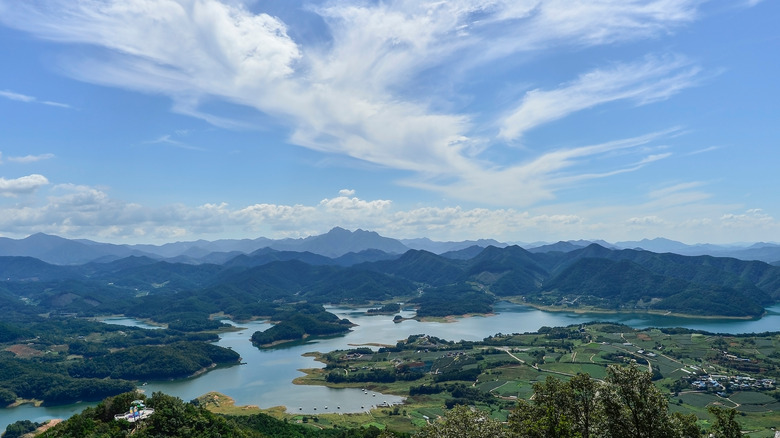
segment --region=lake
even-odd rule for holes
[[[450,340],[480,340],[497,333],[517,333],[537,331],[542,326],[563,326],[593,321],[606,321],[622,323],[636,328],[655,327],[683,327],[719,333],[748,333],[780,330],[780,305],[770,307],[765,317],[755,320],[705,319],[643,314],[582,314],[567,312],[547,312],[525,306],[502,302],[495,306],[496,316],[460,318],[450,323],[407,321],[398,324],[392,322],[393,315],[365,315],[365,309],[327,307],[330,311],[357,324],[350,333],[343,336],[314,340],[271,350],[259,350],[248,341],[255,331],[268,329],[268,322],[256,322],[236,324],[242,330],[223,334],[217,344],[232,349],[240,354],[245,364],[212,370],[195,378],[173,382],[149,382],[140,388],[149,395],[156,391],[162,391],[187,401],[211,391],[217,391],[232,397],[238,405],[256,405],[262,408],[286,405],[288,412],[314,413],[333,412],[357,412],[385,402],[392,403],[401,402],[401,397],[375,394],[369,390],[367,395],[360,389],[332,389],[323,387],[293,385],[291,380],[301,375],[300,368],[318,368],[324,365],[301,355],[307,352],[318,351],[325,352],[370,343],[392,344],[413,334],[426,334]],[[59,407],[36,407],[25,405],[11,409],[0,409],[0,432],[9,424],[24,419],[40,422],[53,418],[66,418],[95,403],[78,403]],[[154,328],[130,318],[109,318],[103,322]],[[414,317],[414,310],[401,311],[403,317]]]

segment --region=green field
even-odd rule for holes
[[[776,389],[737,391],[716,395],[724,389],[698,390],[691,385],[700,375],[747,376],[757,379],[780,378],[780,360],[776,356],[780,335],[755,336],[720,336],[679,329],[666,330],[658,329],[636,330],[623,325],[594,323],[581,326],[548,329],[539,333],[494,336],[479,342],[451,342],[425,336],[414,336],[392,348],[384,348],[357,359],[345,360],[348,350],[323,353],[320,359],[327,364],[326,370],[314,370],[296,383],[334,386],[370,387],[376,390],[407,397],[403,415],[391,415],[387,412],[379,412],[383,420],[402,430],[412,430],[443,414],[450,405],[465,403],[490,413],[493,418],[505,419],[518,399],[530,400],[534,393],[534,384],[551,377],[565,380],[579,373],[586,373],[596,379],[605,379],[607,366],[636,364],[643,370],[652,371],[657,387],[668,394],[669,410],[676,412],[695,414],[706,428],[711,418],[706,408],[711,405],[737,409],[743,429],[752,431],[749,436],[769,436],[770,427],[780,424],[780,395]],[[328,374],[345,368],[356,381],[335,383],[329,380]],[[359,380],[374,375],[395,381]],[[434,393],[409,393],[420,386]]]

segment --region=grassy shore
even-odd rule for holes
[[[531,307],[539,310],[551,312],[567,312],[579,314],[587,314],[591,313],[596,314],[645,314],[697,319],[718,319],[741,320],[746,320],[759,319],[748,316],[733,316],[711,315],[699,315],[680,313],[662,310],[648,309],[607,309],[587,306],[579,307],[544,305],[514,300],[508,300],[515,304]]]
[[[232,398],[218,392],[210,392],[197,398],[199,404],[212,412],[225,415],[240,416],[262,413],[282,420],[286,419],[291,422],[299,424],[307,424],[313,427],[322,428],[358,428],[373,425],[381,429],[389,428],[393,430],[409,432],[415,431],[421,424],[422,416],[407,410],[407,406],[397,414],[386,408],[378,408],[367,412],[353,413],[305,414],[288,414],[285,406],[279,406],[266,409],[261,409],[256,405],[237,406]]]

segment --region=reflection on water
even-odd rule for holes
[[[426,334],[450,340],[479,340],[497,333],[517,333],[537,331],[542,326],[563,326],[593,321],[617,322],[639,328],[650,327],[683,327],[720,333],[744,333],[780,330],[780,305],[769,308],[766,317],[756,320],[703,319],[644,314],[579,314],[567,312],[546,312],[524,306],[503,302],[495,306],[496,316],[460,318],[451,323],[407,321],[395,324],[392,320],[394,315],[365,315],[365,309],[329,307],[330,311],[359,325],[345,336],[316,340],[271,350],[260,350],[252,346],[249,340],[253,332],[271,327],[268,323],[257,321],[238,325],[242,330],[223,334],[217,344],[232,349],[241,355],[243,365],[215,369],[196,378],[173,382],[150,382],[140,388],[148,394],[159,391],[190,400],[211,391],[218,391],[232,397],[238,405],[256,405],[263,408],[286,406],[289,412],[315,413],[330,412],[357,412],[385,402],[394,403],[401,401],[401,397],[378,394],[360,389],[333,389],[322,387],[293,385],[291,380],[304,374],[298,370],[305,368],[320,368],[324,365],[301,355],[308,352],[351,348],[356,345],[375,343],[394,345],[398,341],[414,334]],[[37,408],[29,406],[0,410],[0,431],[4,430],[7,424],[23,419],[41,421],[51,418],[66,418],[90,404],[78,404],[52,408]],[[118,318],[109,322],[148,328],[144,324],[130,318]],[[414,311],[401,311],[403,317],[414,317]]]

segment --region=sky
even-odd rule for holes
[[[116,243],[158,243],[202,239],[299,237],[324,233],[335,226],[376,231],[387,237],[450,240],[489,238],[511,243],[600,238],[611,242],[662,237],[689,243],[780,242],[780,28],[780,2],[769,0],[365,0],[0,0],[0,237],[22,238],[37,232]]]

